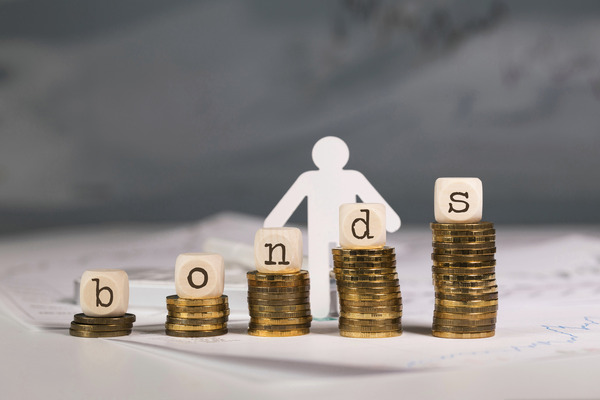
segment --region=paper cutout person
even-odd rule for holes
[[[330,136],[320,139],[314,146],[312,152],[313,161],[318,168],[301,174],[263,222],[265,227],[283,227],[304,198],[308,197],[308,268],[311,280],[311,308],[314,316],[318,318],[328,317],[330,310],[330,272],[331,248],[336,247],[339,239],[339,206],[344,203],[357,203],[357,195],[364,203],[380,203],[386,206],[386,228],[388,232],[395,232],[401,225],[400,217],[385,201],[363,174],[357,171],[343,169],[349,158],[349,149],[345,142],[337,137]]]

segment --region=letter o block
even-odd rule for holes
[[[129,287],[128,276],[126,272],[122,270],[110,269],[98,269],[94,270],[88,270],[84,272],[81,278],[80,289],[80,302],[83,313],[87,316],[94,317],[117,317],[122,316],[127,312],[129,300]]]
[[[301,231],[297,228],[289,227],[283,227],[281,228],[262,228],[258,230],[255,236],[254,246],[255,264],[258,271],[262,273],[294,273],[300,271],[302,264],[303,252]]]
[[[385,246],[386,240],[386,219],[385,206],[382,204],[370,203],[351,203],[347,204],[342,204],[339,209],[339,238],[341,247],[349,249],[362,249],[379,248]]]
[[[181,298],[195,299],[212,298],[220,297],[224,292],[225,270],[223,257],[216,253],[185,253],[179,255],[176,260],[175,271],[175,286],[177,295]]]
[[[434,194],[434,212],[436,221],[440,223],[475,223],[481,221],[482,217],[483,199],[483,192],[482,183],[479,178],[438,178],[435,183]]]

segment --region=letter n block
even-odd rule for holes
[[[300,271],[302,264],[303,249],[302,244],[302,236],[301,232],[298,228],[286,227],[281,228],[262,228],[258,230],[255,236],[254,246],[255,264],[258,271],[264,273],[292,273]]]
[[[438,178],[435,183],[434,194],[434,212],[436,221],[440,223],[475,223],[481,221],[483,204],[483,194],[482,183],[479,178]]]
[[[175,271],[175,286],[177,295],[181,298],[196,299],[220,297],[223,293],[224,289],[225,274],[224,261],[222,256],[216,253],[185,253],[179,255],[176,260]]]
[[[117,317],[122,316],[127,312],[129,300],[129,287],[128,276],[126,272],[122,270],[110,269],[98,269],[94,270],[88,270],[84,272],[81,278],[80,289],[80,302],[83,313],[88,316],[93,317]]]
[[[342,248],[355,249],[360,249],[379,248],[385,246],[386,240],[386,220],[385,207],[383,204],[369,203],[350,203],[348,204],[342,204],[339,209],[339,233],[340,245]]]

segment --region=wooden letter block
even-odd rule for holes
[[[95,270],[88,270],[84,272],[81,278],[80,289],[80,302],[83,313],[88,316],[93,317],[117,317],[122,316],[127,312],[129,300],[129,287],[128,276],[126,272],[122,270],[108,269],[99,269]]]
[[[220,297],[223,293],[224,289],[225,274],[224,261],[222,256],[216,253],[185,253],[179,255],[176,260],[175,273],[175,286],[177,295],[181,298],[196,299]]]
[[[435,183],[434,196],[434,212],[436,221],[440,223],[473,223],[481,221],[483,204],[483,194],[482,183],[479,178],[438,178]]]
[[[300,271],[302,264],[303,249],[302,244],[302,236],[301,232],[298,228],[286,227],[281,228],[262,228],[258,230],[255,236],[254,246],[255,264],[258,271],[264,273],[292,273]]]
[[[351,203],[347,204],[342,204],[339,209],[339,238],[341,247],[349,249],[362,249],[377,248],[385,246],[386,240],[386,223],[385,206],[382,204],[370,203]]]

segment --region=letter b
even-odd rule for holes
[[[99,269],[85,271],[81,277],[80,286],[80,302],[83,313],[88,316],[95,317],[116,317],[124,315],[127,311],[129,299],[129,285],[127,273],[122,270]]]

